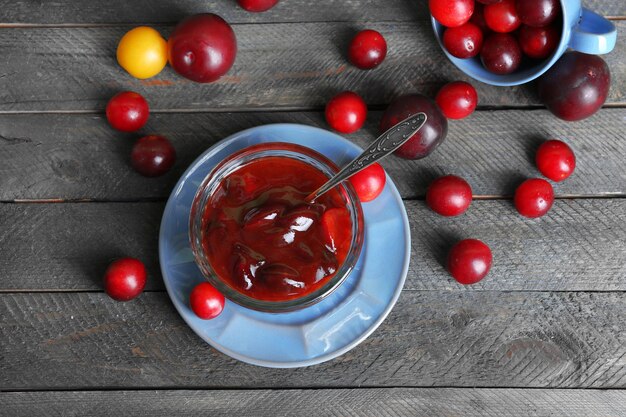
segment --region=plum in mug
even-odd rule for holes
[[[214,168],[200,185],[192,204],[190,219],[190,239],[195,260],[206,279],[229,299],[247,308],[276,313],[304,308],[324,299],[345,280],[356,264],[360,254],[364,238],[363,215],[359,199],[349,182],[345,182],[309,203],[305,198],[339,170],[330,160],[317,152],[303,146],[279,142],[271,142],[251,146],[229,156]]]
[[[431,20],[435,36],[446,56],[456,67],[469,76],[479,81],[496,86],[512,86],[527,83],[539,77],[555,64],[568,48],[588,54],[605,54],[612,51],[616,43],[616,29],[612,22],[592,11],[582,7],[581,0],[560,0],[559,3],[561,11],[555,22],[560,31],[558,44],[552,53],[543,60],[526,60],[514,71],[508,74],[498,74],[491,72],[484,67],[479,57],[464,59],[456,58],[447,51],[443,44],[443,35],[446,28],[431,16]]]

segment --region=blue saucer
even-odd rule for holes
[[[166,205],[160,229],[159,248],[160,263],[166,288],[177,310],[190,327],[203,339],[216,349],[236,359],[255,365],[280,368],[308,366],[332,359],[350,350],[370,335],[382,322],[398,299],[407,274],[410,256],[410,237],[408,220],[400,195],[389,177],[381,195],[372,202],[363,204],[365,223],[365,236],[363,249],[356,267],[343,284],[328,297],[317,304],[294,312],[275,314],[249,310],[227,300],[224,310],[217,318],[207,321],[197,318],[188,306],[188,297],[193,287],[199,283],[205,281],[194,261],[189,242],[188,229],[190,207],[198,186],[215,165],[229,154],[256,143],[281,141],[303,145],[322,153],[342,167],[362,151],[359,147],[337,135],[322,129],[297,124],[273,124],[249,129],[228,137],[207,150],[187,169],[175,187]]]

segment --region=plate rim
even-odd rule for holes
[[[302,128],[322,132],[326,135],[330,134],[347,146],[363,151],[358,145],[335,133],[315,126],[295,123],[270,123],[248,128],[234,133],[220,140],[201,153],[187,168],[180,176],[167,200],[160,223],[158,254],[162,278],[169,298],[179,315],[191,330],[202,340],[218,351],[230,357],[242,362],[257,366],[283,369],[305,367],[323,363],[336,358],[353,349],[369,337],[382,323],[387,317],[397,302],[403,290],[409,268],[411,255],[411,237],[409,220],[403,201],[393,180],[386,174],[391,194],[394,200],[400,207],[405,243],[404,258],[399,280],[391,298],[381,313],[366,330],[356,338],[339,349],[305,360],[277,362],[255,358],[235,352],[204,337],[186,317],[171,294],[173,290],[166,278],[164,261],[162,256],[164,235],[166,214],[175,200],[174,196],[178,194],[179,190],[184,184],[191,170],[196,168],[208,154],[229,144],[241,136],[252,131],[270,127],[279,128]]]

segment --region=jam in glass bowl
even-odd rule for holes
[[[319,197],[312,203],[305,201],[306,197],[339,170],[329,159],[307,147],[281,142],[271,142],[251,146],[229,156],[214,168],[200,185],[192,204],[190,218],[190,241],[195,260],[206,279],[229,299],[245,307],[266,312],[285,312],[307,307],[325,298],[345,280],[354,267],[359,257],[363,241],[363,214],[359,200],[352,186],[345,182]]]

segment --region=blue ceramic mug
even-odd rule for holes
[[[548,70],[563,54],[568,48],[590,54],[605,54],[610,52],[615,46],[617,34],[613,23],[594,12],[582,7],[581,0],[561,0],[563,25],[559,44],[551,56],[540,62],[533,64],[525,63],[517,70],[511,74],[501,75],[491,73],[483,67],[479,56],[471,59],[459,59],[449,54],[443,45],[442,39],[445,28],[431,16],[432,23],[438,42],[449,60],[468,76],[485,83],[500,86],[510,86],[523,84],[533,80]]]

